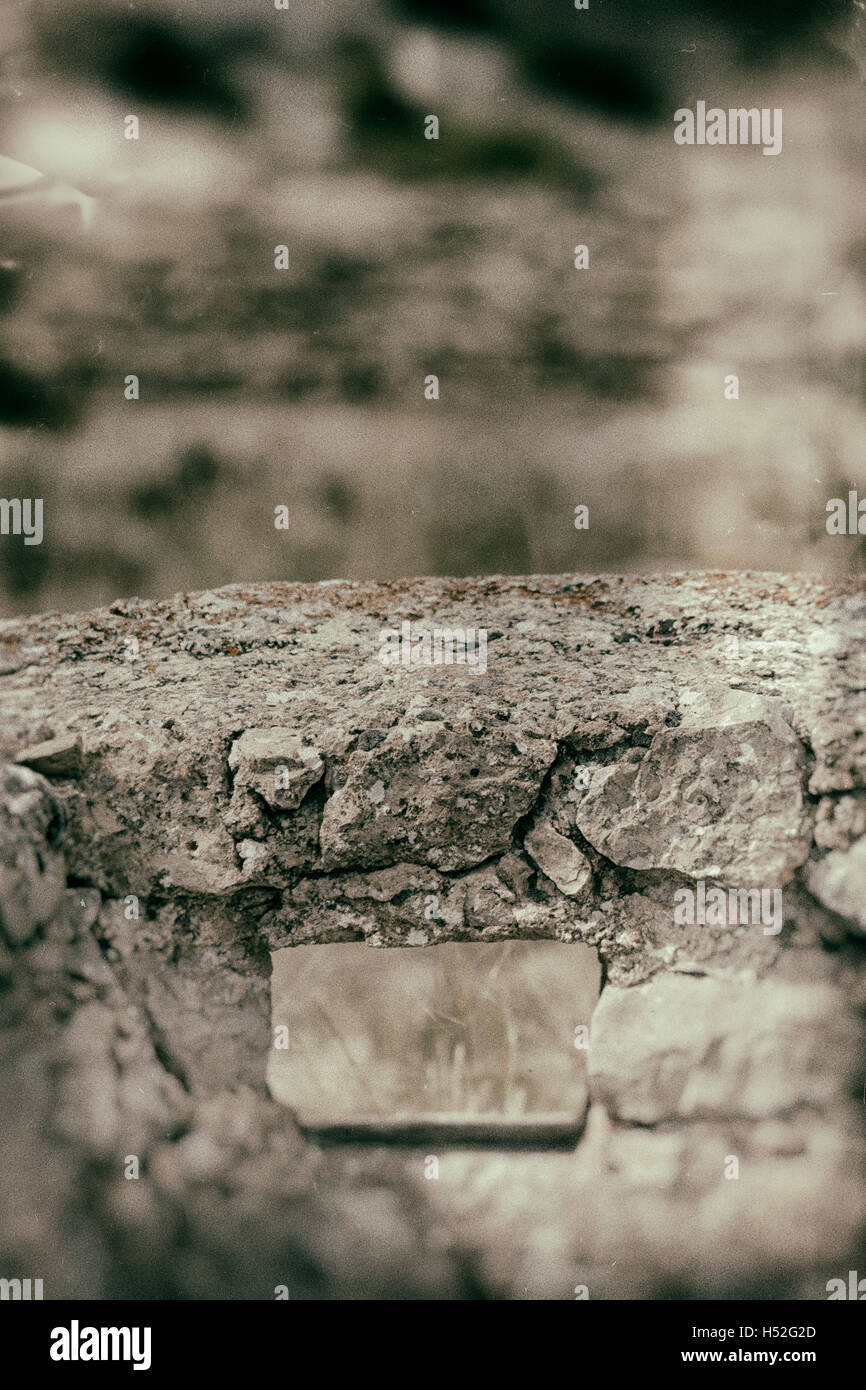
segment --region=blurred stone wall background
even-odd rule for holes
[[[132,10],[120,0],[16,0],[1,11],[0,151],[98,198],[87,233],[62,209],[0,200],[0,495],[45,498],[45,538],[39,547],[5,536],[0,551],[0,613],[80,608],[133,593],[148,597],[241,580],[679,568],[863,570],[864,538],[826,535],[826,500],[866,486],[862,446],[866,404],[866,136],[858,10],[845,0],[721,4],[591,0],[590,10],[509,0],[340,0],[279,10],[267,0],[140,0]],[[697,101],[784,109],[784,152],[772,159],[753,148],[686,149],[673,144],[673,110]],[[726,374],[740,375],[740,401],[723,399]],[[590,270],[573,268],[575,244],[590,246]],[[574,506],[590,507],[589,531],[574,530]],[[424,140],[426,114],[440,117],[440,140]],[[424,400],[424,377],[440,377],[440,400]],[[123,398],[127,374],[140,377],[140,400]],[[274,269],[275,245],[289,246],[289,270]],[[138,115],[140,139],[123,139],[126,115]],[[288,530],[273,526],[278,505],[288,506]]]

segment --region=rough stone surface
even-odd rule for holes
[[[672,974],[628,990],[609,986],[595,1011],[590,1067],[593,1094],[617,1120],[646,1125],[694,1118],[773,1118],[801,1108],[826,1109],[842,1103],[854,1087],[859,1032],[855,1019],[838,1011],[838,995],[831,986],[766,979],[719,979]]]
[[[576,811],[576,825],[591,843],[616,864],[643,870],[656,868],[676,870],[693,878],[713,877],[737,885],[784,883],[807,858],[811,842],[808,817],[803,802],[802,751],[798,739],[775,706],[779,702],[741,691],[724,688],[710,692],[680,691],[678,726],[655,733],[647,751],[634,750],[608,767],[599,768]]]
[[[384,584],[261,585],[0,624],[0,1072],[3,1276],[45,1278],[46,1296],[268,1298],[284,1283],[293,1297],[568,1298],[585,1282],[592,1297],[825,1297],[824,1282],[863,1261],[863,808],[866,785],[863,582],[746,574],[465,579]],[[374,947],[514,938],[587,942],[599,952],[606,980],[590,1030],[588,1129],[573,1154],[443,1154],[439,1183],[424,1182],[421,1154],[313,1148],[267,1091],[270,949],[304,943],[363,940]],[[381,666],[378,633],[401,623],[488,629],[488,670]],[[697,881],[783,890],[783,930],[768,936],[757,923],[677,924],[673,895]]]
[[[539,820],[527,831],[524,841],[525,848],[540,870],[568,897],[579,897],[590,887],[593,872],[587,858],[567,836],[559,833],[549,821]]]
[[[807,878],[809,889],[824,906],[844,919],[850,926],[866,934],[866,836],[858,840],[846,851],[834,850],[823,859],[809,866]]]
[[[26,749],[19,755],[16,761],[50,777],[63,777],[76,776],[83,768],[80,736],[68,735],[60,738],[50,739],[32,748]]]
[[[5,937],[12,945],[23,945],[32,939],[39,927],[50,921],[60,904],[65,886],[66,870],[59,843],[65,820],[63,805],[42,778],[29,769],[5,765],[0,770],[0,922]]]

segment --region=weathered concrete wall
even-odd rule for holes
[[[592,1297],[743,1295],[825,1297],[824,1282],[863,1262],[866,777],[865,585],[751,574],[263,585],[0,624],[3,771],[0,783],[0,1049],[3,1275],[45,1278],[46,1296],[269,1297],[283,1283],[294,1297],[569,1297],[584,1283]],[[423,1183],[417,1154],[318,1152],[266,1093],[270,949],[305,942],[365,939],[374,947],[511,936],[587,941],[598,949],[607,977],[590,1032],[591,1103],[585,1135],[574,1155],[451,1155],[439,1183]],[[488,669],[381,665],[379,631],[409,619],[419,628],[485,628]],[[678,922],[675,893],[759,889],[783,906],[777,921]],[[123,1176],[134,1154],[142,1176]]]

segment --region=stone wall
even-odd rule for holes
[[[553,577],[248,586],[0,624],[0,1041],[1,1275],[44,1278],[46,1297],[272,1298],[280,1285],[294,1298],[570,1298],[584,1285],[590,1297],[826,1297],[825,1282],[863,1264],[866,801],[864,583],[762,574],[675,574],[663,578]],[[267,1092],[270,950],[301,943],[365,940],[374,948],[513,937],[585,942],[597,948],[605,973],[589,1047],[590,1106],[575,1153],[445,1153],[439,1182],[425,1182],[418,1152],[315,1148]],[[380,663],[380,631],[414,626],[486,629],[487,670]],[[720,902],[762,891],[779,915],[689,922],[682,903]]]
[[[3,5],[0,152],[94,195],[87,230],[76,236],[68,208],[2,198],[0,212],[0,497],[44,500],[44,536],[38,546],[10,537],[0,548],[0,617],[106,604],[122,593],[153,597],[235,581],[497,572],[765,568],[840,574],[866,566],[865,538],[827,534],[827,500],[866,490],[866,266],[861,209],[866,201],[866,23],[860,0],[665,0],[625,0],[527,5],[526,0],[331,0],[325,5],[224,0],[19,0]],[[677,146],[672,115],[691,93],[724,107],[784,108],[783,157]],[[141,139],[124,139],[125,114],[139,115]],[[441,139],[424,139],[426,113],[441,118]],[[575,504],[589,508],[590,527],[574,531]],[[741,380],[736,405],[724,395],[731,372]],[[275,506],[291,507],[288,529],[275,527]],[[290,248],[288,269],[275,268],[275,246]],[[577,269],[576,245],[586,245],[591,267]]]

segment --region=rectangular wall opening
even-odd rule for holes
[[[434,1142],[478,1146],[525,1147],[573,1147],[580,1133],[587,1104],[586,1062],[590,1020],[600,989],[600,962],[592,947],[547,941],[508,941],[482,944],[457,942],[410,948],[372,948],[362,943],[299,946],[273,952],[271,1047],[267,1078],[274,1096],[289,1107],[307,1136],[321,1143],[371,1143],[427,1146]]]

